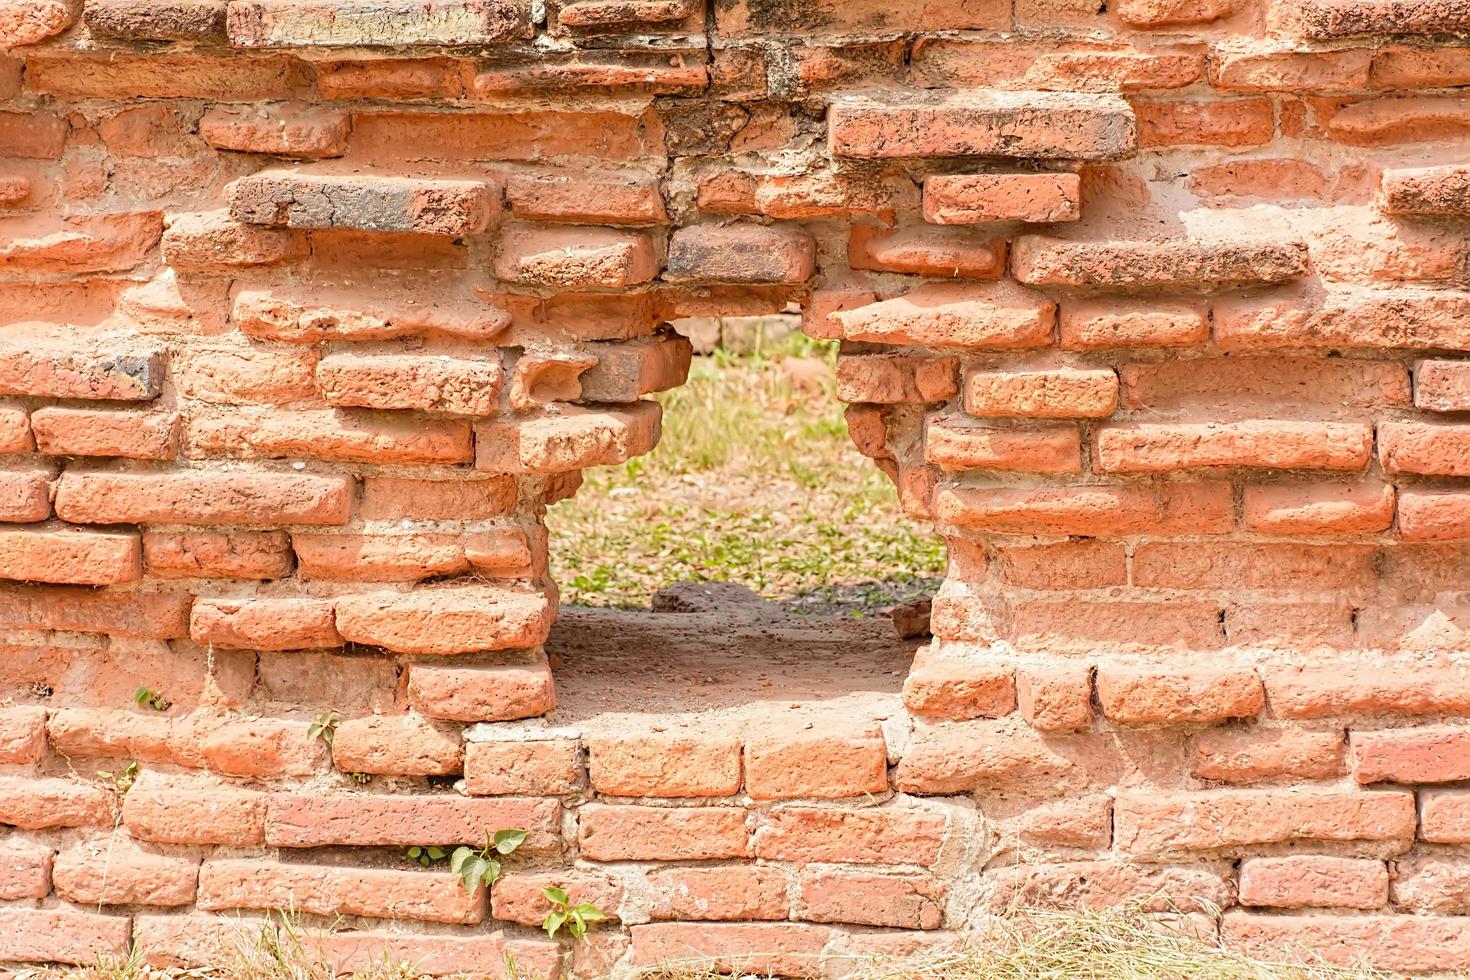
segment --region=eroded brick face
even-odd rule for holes
[[[1016,902],[1096,907],[1144,898],[1257,953],[1303,944],[1328,959],[1408,972],[1470,971],[1470,290],[1466,0],[1004,0],[547,0],[0,0],[0,902],[0,964],[122,957],[134,938],[154,966],[210,966],[240,939],[236,914],[285,907],[352,925],[317,944],[340,969],[402,958],[431,973],[577,975],[702,953],[723,968],[799,976],[839,973],[854,955],[917,949]],[[538,721],[557,707],[545,507],[577,491],[582,470],[647,454],[661,435],[655,392],[683,383],[691,348],[666,325],[678,316],[774,313],[795,304],[810,335],[842,341],[837,383],[856,446],[894,478],[905,511],[933,522],[952,556],[927,643],[888,711],[702,729],[654,724],[588,732]],[[528,830],[523,864],[490,896],[393,855],[407,845],[471,843],[506,825]],[[551,884],[610,915],[592,952],[537,931]],[[137,763],[131,791],[84,774]]]

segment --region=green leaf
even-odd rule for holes
[[[437,846],[429,846],[426,850],[427,855],[433,860],[440,860],[444,858],[446,854],[445,850],[441,847]]]
[[[471,856],[462,866],[460,875],[468,893],[473,894],[480,883],[484,874],[488,871],[488,861],[478,856]]]
[[[573,939],[579,941],[585,936],[587,929],[586,923],[573,913],[569,929]]]
[[[136,704],[141,705],[150,698],[150,693],[148,689],[144,687],[140,687],[136,691],[133,698]]]
[[[451,872],[457,875],[461,875],[465,861],[474,856],[475,852],[473,849],[467,846],[460,846],[454,850],[451,856],[450,863]]]
[[[492,858],[484,859],[486,866],[483,876],[487,887],[493,884],[501,876],[501,866],[500,862]]]
[[[528,836],[528,831],[517,829],[507,829],[498,831],[494,835],[493,842],[495,851],[503,855],[508,855],[521,846]]]
[[[407,856],[411,859],[417,860],[423,853],[423,849],[417,846],[413,846],[407,849]]]
[[[561,888],[551,886],[543,888],[542,893],[545,898],[554,905],[565,906],[569,903],[569,895]]]
[[[573,914],[577,915],[582,919],[588,922],[602,922],[607,921],[608,917],[593,903],[581,903],[572,909]]]
[[[568,916],[566,912],[556,910],[552,910],[543,921],[542,927],[546,932],[549,938],[554,938],[557,932],[567,920]]]

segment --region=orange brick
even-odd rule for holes
[[[880,729],[875,726],[845,729],[817,723],[813,729],[783,734],[766,730],[748,737],[745,745],[746,791],[753,799],[838,798],[884,793],[887,789],[887,749]]]
[[[742,778],[740,741],[732,737],[689,733],[672,732],[646,735],[611,735],[593,736],[588,739],[590,783],[597,792],[614,796],[710,797],[731,796],[739,790]]]
[[[580,809],[580,841],[583,858],[596,861],[684,861],[747,857],[749,849],[749,832],[746,825],[746,811],[733,807],[688,807],[666,808],[588,803]]]

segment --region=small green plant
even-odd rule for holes
[[[436,862],[445,858],[449,854],[444,848],[437,846],[414,846],[407,849],[406,856],[409,860],[415,861],[426,868]]]
[[[320,738],[328,745],[332,744],[336,728],[340,720],[340,714],[335,711],[326,711],[319,714],[313,723],[308,727],[307,734],[308,740]]]
[[[607,917],[594,903],[584,902],[572,906],[566,891],[557,887],[547,887],[542,890],[543,895],[552,905],[542,923],[542,927],[550,938],[554,938],[559,930],[565,925],[574,940],[581,940],[587,932],[589,923],[596,923],[606,921]]]
[[[345,774],[349,780],[358,785],[365,785],[371,782],[373,775],[363,772],[349,772]]]
[[[136,704],[142,707],[147,707],[160,712],[167,711],[173,703],[161,693],[146,687],[139,687],[134,694],[133,699]]]
[[[137,761],[133,760],[120,772],[101,770],[97,771],[98,776],[111,782],[119,798],[125,797],[136,781],[139,769]]]
[[[510,854],[520,847],[528,835],[528,831],[517,829],[503,829],[492,833],[486,830],[485,845],[480,848],[461,846],[455,849],[450,858],[450,868],[463,882],[468,892],[473,893],[477,884],[483,882],[488,889],[499,877],[502,869],[499,858]]]

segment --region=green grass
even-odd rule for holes
[[[550,510],[552,569],[568,603],[641,608],[657,588],[677,581],[735,581],[773,599],[798,598],[797,608],[880,605],[932,590],[932,579],[943,572],[943,542],[926,526],[901,515],[892,483],[850,443],[832,373],[837,347],[797,335],[770,349],[739,357],[722,351],[695,359],[688,383],[658,397],[664,408],[663,437],[654,452],[620,466],[590,471],[580,493]]]

